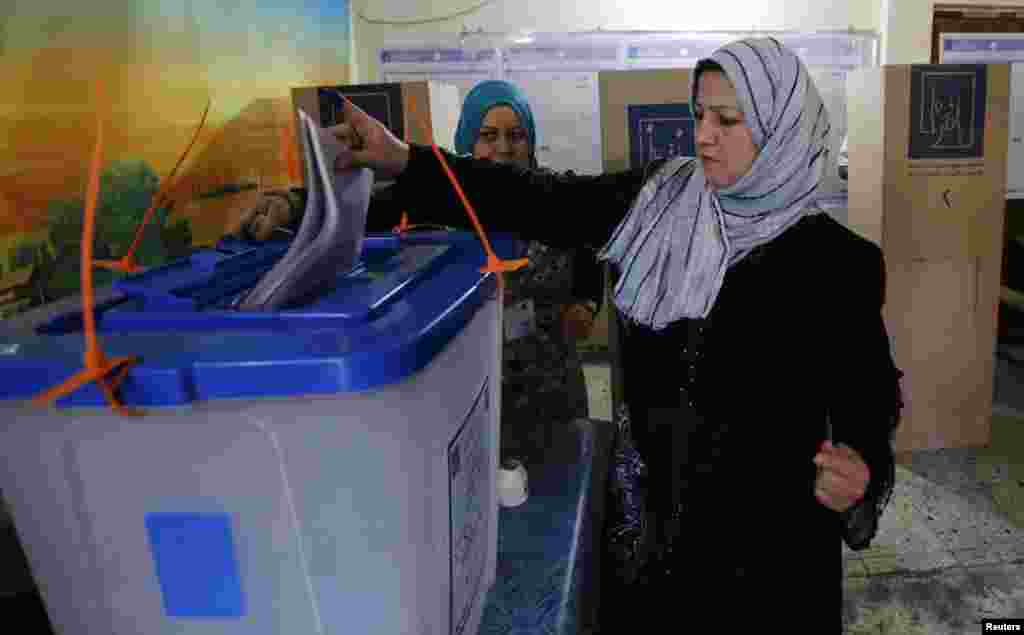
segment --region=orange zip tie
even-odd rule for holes
[[[118,398],[116,390],[126,375],[130,365],[137,362],[139,358],[135,356],[107,359],[100,349],[96,331],[94,310],[95,302],[92,269],[93,244],[95,231],[95,213],[99,190],[99,177],[102,163],[104,122],[103,115],[107,110],[102,85],[98,80],[96,87],[97,106],[97,131],[96,142],[90,164],[83,227],[83,236],[81,248],[81,288],[83,299],[84,332],[86,347],[84,354],[84,369],[57,386],[33,398],[34,405],[43,405],[70,393],[90,381],[96,381],[100,386],[107,400],[115,411],[124,416],[141,415],[141,411],[125,407]],[[112,377],[107,376],[116,369],[120,370]]]
[[[100,260],[94,261],[94,265],[129,273],[133,273],[142,270],[135,261],[134,254],[142,238],[144,229],[155,210],[169,201],[166,194],[174,182],[174,177],[196,142],[206,120],[211,104],[209,100],[190,142],[170,173],[164,180],[157,192],[153,197],[150,206],[147,210],[138,228],[135,236],[126,254],[120,260]]]
[[[494,252],[481,223],[480,223],[473,207],[466,196],[457,178],[450,168],[443,155],[433,139],[432,132],[423,119],[418,117],[414,103],[410,100],[409,105],[412,116],[419,124],[435,155],[440,162],[469,216],[483,245],[487,258],[487,264],[479,270],[483,272],[490,272],[498,274],[500,288],[504,290],[504,280],[503,273],[520,269],[528,264],[528,258],[505,260],[499,258]]]
[[[398,234],[399,235],[410,230],[411,226],[409,220],[408,212],[403,211],[399,225],[392,230],[394,234]],[[407,124],[405,127],[404,142],[409,143],[409,127]]]
[[[401,218],[400,223],[391,231],[395,234],[400,234],[408,231],[412,227],[409,222],[409,218],[407,212],[403,212]]]
[[[403,232],[407,232],[416,229],[428,229],[430,230],[448,232],[453,231],[453,228],[444,225],[423,223],[416,224],[411,224],[401,225],[393,229],[392,231],[397,234]]]

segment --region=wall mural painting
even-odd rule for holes
[[[63,0],[8,0],[0,5],[0,76],[5,78],[0,97],[0,319],[78,292],[83,204],[89,160],[95,140],[95,83],[100,80],[110,101],[93,257],[120,263],[130,250],[137,266],[155,266],[188,254],[193,247],[214,244],[261,191],[301,184],[289,89],[295,86],[348,83],[350,74],[351,26],[349,0],[102,0],[74,5]],[[108,267],[95,269],[95,284],[102,287],[126,272]],[[139,236],[136,229],[151,206],[151,216]]]

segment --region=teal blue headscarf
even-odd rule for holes
[[[455,136],[455,149],[458,154],[471,154],[478,138],[484,120],[488,112],[497,105],[505,105],[511,108],[517,115],[523,128],[527,130],[530,148],[531,163],[536,165],[536,131],[531,109],[525,95],[514,85],[508,82],[497,80],[488,80],[475,85],[465,98]]]

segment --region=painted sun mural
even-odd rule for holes
[[[299,185],[290,90],[293,86],[347,83],[350,74],[351,22],[348,0],[100,0],[75,6],[65,0],[7,0],[0,4],[0,73],[5,88],[0,93],[0,319],[78,292],[82,212],[88,162],[95,138],[94,83],[101,79],[111,104],[97,216],[96,258],[117,259],[125,254],[161,183],[171,186],[145,230],[133,255],[140,266],[154,266],[185,255],[194,247],[216,243],[260,191]],[[192,137],[208,104],[210,110],[194,147],[172,181],[166,181]],[[109,283],[119,272],[96,270],[97,285]]]

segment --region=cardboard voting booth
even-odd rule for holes
[[[856,71],[849,75],[849,226],[881,247],[887,263],[886,321],[897,366],[904,371],[905,411],[895,441],[897,450],[987,445],[989,441],[1001,262],[1009,114],[1009,66],[996,65],[903,65]]]
[[[291,92],[294,107],[307,113],[323,128],[343,122],[341,94],[389,128],[398,138],[424,145],[432,140],[440,146],[448,148],[452,147],[461,107],[457,86],[436,81],[410,81],[389,83],[294,87]],[[425,126],[429,126],[432,139],[426,136]]]

